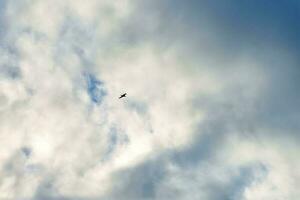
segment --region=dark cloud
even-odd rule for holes
[[[140,199],[144,200],[151,199],[186,199],[204,197],[211,200],[219,200],[223,199],[234,200],[243,199],[245,189],[253,183],[258,183],[264,180],[268,172],[267,167],[258,162],[242,166],[227,166],[223,164],[221,168],[219,163],[208,159],[200,155],[207,149],[197,149],[198,156],[189,154],[190,149],[184,149],[180,154],[186,154],[185,158],[175,159],[172,155],[180,153],[175,152],[160,154],[157,158],[146,161],[134,167],[118,171],[114,176],[112,189],[111,193],[106,195],[105,198],[113,200],[122,198],[125,199]],[[192,159],[206,161],[201,164],[194,164],[188,167],[186,162]],[[167,169],[170,164],[179,167],[180,171],[174,172]],[[170,182],[170,178],[174,178],[178,183]],[[257,172],[263,175],[257,176]],[[219,151],[223,151],[221,147]],[[224,175],[227,178],[223,179]]]
[[[109,193],[105,198],[112,199],[130,199],[134,200],[141,199],[155,199],[157,190],[160,186],[163,179],[167,174],[165,167],[164,160],[149,160],[138,165],[138,166],[118,171],[114,176],[113,181],[114,179],[114,184],[110,195]]]
[[[209,63],[214,63],[213,67],[209,65],[211,70],[221,74],[225,72],[228,74],[235,73],[236,67],[233,63],[240,58],[246,56],[252,62],[257,64],[261,71],[262,75],[266,77],[267,85],[266,92],[261,96],[259,101],[253,102],[258,111],[257,116],[257,126],[265,126],[282,129],[290,129],[295,130],[299,129],[300,110],[297,105],[300,103],[300,96],[297,90],[300,83],[299,77],[300,73],[298,53],[300,49],[300,24],[297,22],[300,17],[300,7],[298,1],[278,1],[274,2],[266,1],[238,1],[232,0],[224,2],[214,1],[198,1],[194,0],[184,1],[175,0],[162,2],[154,1],[141,4],[139,16],[135,18],[133,27],[136,27],[136,35],[145,35],[144,32],[148,33],[147,39],[155,38],[160,45],[175,46],[179,48],[179,51],[183,59],[195,61],[205,60]],[[158,23],[151,26],[152,30],[148,30],[148,26],[144,24],[151,20]],[[250,68],[243,68],[244,74],[251,70]],[[231,93],[224,93],[225,96],[236,95]],[[241,87],[240,90],[246,90],[246,88]],[[236,88],[240,84],[237,81]],[[250,103],[251,100],[244,99]],[[252,86],[255,87],[255,81]]]
[[[256,171],[260,171],[265,174],[267,174],[267,172],[265,166],[264,166],[259,163],[256,163],[251,165],[238,167],[236,168],[226,169],[229,170],[225,173],[231,174],[229,180],[225,181],[227,182],[220,183],[220,181],[212,179],[208,179],[208,183],[205,183],[203,188],[202,188],[207,194],[208,199],[215,200],[219,200],[223,199],[230,200],[235,200],[244,199],[244,195],[245,189],[249,186],[254,182],[259,182],[262,177],[256,177],[255,174]]]
[[[113,157],[115,152],[117,149],[119,145],[125,145],[129,143],[129,139],[128,136],[121,132],[123,131],[119,130],[118,130],[116,126],[112,126],[114,127],[111,127],[109,132],[108,133],[108,146],[105,153],[103,155],[102,161],[105,162]]]
[[[0,44],[5,41],[3,40],[5,35],[6,35],[6,31],[8,26],[8,24],[6,20],[6,14],[5,10],[7,5],[7,1],[6,0],[2,0],[1,2],[0,0],[0,25],[1,23],[0,34],[1,38],[0,39]]]
[[[47,200],[56,199],[62,200],[65,198],[58,194],[56,187],[53,187],[53,178],[49,178],[42,181],[41,182],[38,188],[37,188],[33,199],[38,200],[43,199]]]
[[[267,166],[258,161],[246,164],[227,165],[219,156],[231,145],[231,140],[237,132],[243,139],[256,140],[252,137],[253,125],[253,120],[251,114],[242,109],[242,105],[236,105],[229,101],[208,101],[208,99],[216,99],[208,96],[195,100],[194,107],[198,107],[207,111],[208,115],[205,120],[199,124],[191,143],[184,148],[168,150],[161,152],[157,157],[143,162],[134,167],[118,171],[114,176],[111,194],[104,196],[109,199],[117,199],[121,198],[128,199],[166,199],[170,198],[175,199],[192,199],[204,197],[211,200],[219,200],[223,199],[234,200],[243,199],[244,195],[245,189],[255,182],[258,183],[264,180],[268,173]],[[168,169],[170,165],[176,167],[180,171],[173,172]],[[177,180],[183,180],[177,184],[168,181],[173,177]],[[228,151],[225,156],[231,157],[234,152]],[[263,176],[257,176],[258,171]],[[245,116],[239,113],[243,112]]]
[[[140,4],[139,17],[134,18],[132,22],[136,28],[137,34],[142,36],[146,33],[160,36],[162,40],[166,40],[173,43],[178,42],[187,43],[189,47],[197,46],[203,49],[203,43],[206,50],[216,50],[218,49],[237,52],[244,48],[255,47],[262,47],[263,44],[272,45],[281,44],[281,47],[292,48],[294,47],[298,49],[300,44],[300,40],[298,36],[300,31],[300,26],[297,19],[299,19],[299,3],[296,1],[278,1],[274,2],[254,0],[255,1],[240,1],[232,0],[224,2],[200,0],[201,1],[194,0],[182,1],[177,0],[173,1],[145,1]],[[205,31],[211,31],[207,37],[202,37]],[[149,31],[147,21],[153,30]],[[214,54],[214,51],[209,52]],[[158,24],[149,23],[154,22]]]
[[[22,147],[21,150],[24,155],[28,158],[31,156],[32,152],[31,148],[24,146],[26,147]]]
[[[16,80],[22,78],[22,74],[21,70],[19,66],[19,57],[16,52],[13,48],[11,48],[5,44],[3,42],[2,46],[0,41],[1,62],[0,65],[0,78],[3,79],[9,79]]]
[[[16,79],[21,77],[21,73],[20,68],[19,68],[15,66],[6,66],[8,65],[4,66],[6,65],[0,67],[2,68],[0,72],[1,76],[3,73],[3,77],[7,78]]]
[[[296,62],[291,59],[287,59],[281,60],[277,58],[273,58],[273,62],[268,63],[270,67],[267,72],[269,80],[268,87],[266,93],[261,97],[259,107],[261,108],[257,114],[258,126],[266,127],[270,127],[276,129],[283,134],[287,134],[287,132],[294,132],[299,130],[300,117],[300,111],[299,106],[300,100],[300,96],[298,92],[298,86],[300,85],[300,81],[299,77],[300,73],[300,69],[298,66],[298,62]]]

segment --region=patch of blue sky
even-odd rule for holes
[[[96,104],[101,104],[104,98],[107,94],[107,93],[104,87],[104,83],[98,79],[93,75],[88,73],[86,74],[85,75],[87,91],[91,101]]]

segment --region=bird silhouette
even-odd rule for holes
[[[127,93],[125,93],[123,94],[118,98],[120,99],[126,97]]]

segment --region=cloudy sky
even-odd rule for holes
[[[300,170],[300,61],[299,57],[300,45],[300,0],[280,0],[276,1],[260,0],[110,0],[0,0],[0,199],[45,200],[207,200],[299,200]],[[125,92],[129,95],[119,101],[119,95]]]

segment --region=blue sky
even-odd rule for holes
[[[300,48],[300,4],[298,0],[275,1],[257,0],[223,1],[190,0],[186,1],[174,0],[159,1],[135,0],[110,1],[104,0],[62,0],[10,1],[0,0],[0,193],[0,199],[57,200],[93,199],[126,200],[192,200],[196,199],[215,200],[273,200],[279,199],[298,200],[300,180],[299,144],[300,116],[298,88],[300,84],[299,52]],[[117,99],[124,91],[128,94],[126,98]]]

